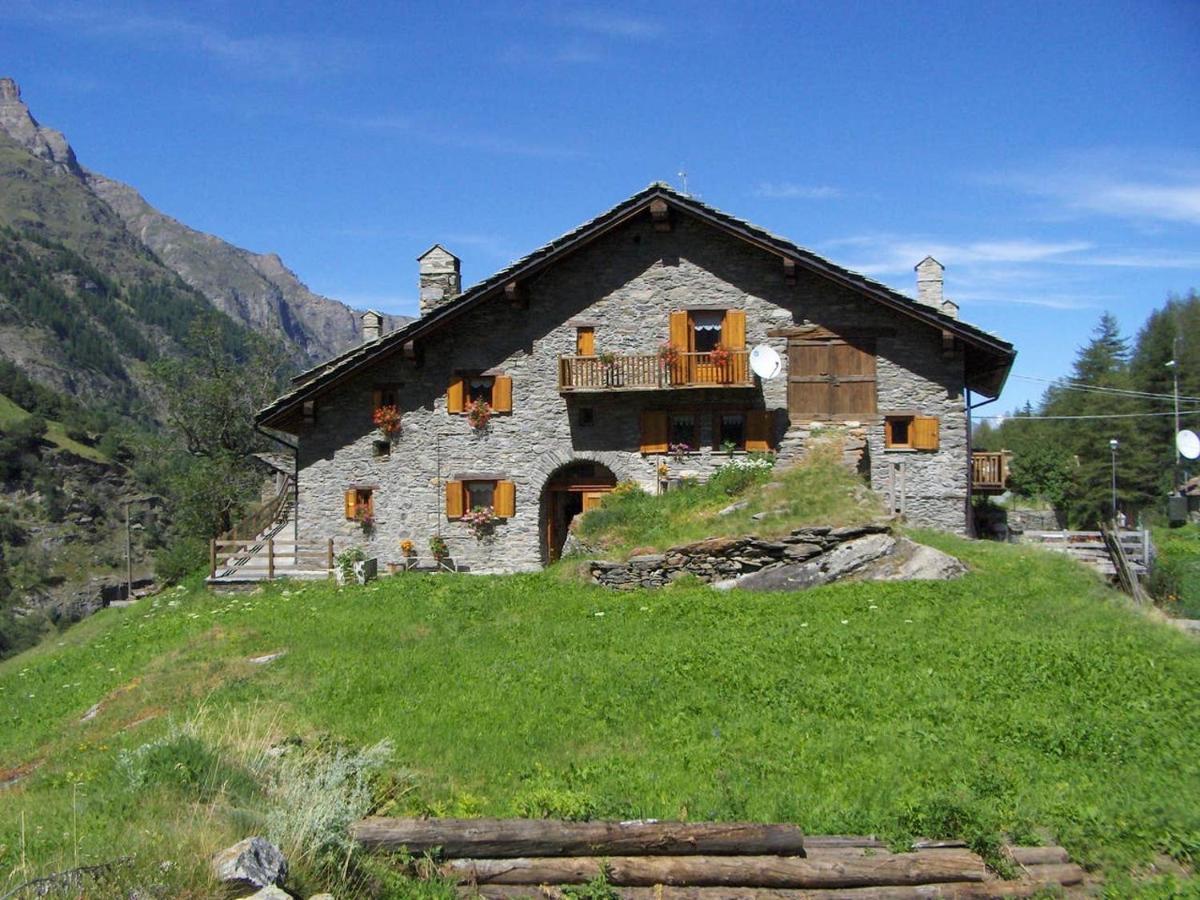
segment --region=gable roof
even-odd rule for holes
[[[475,285],[450,302],[386,335],[358,346],[292,378],[293,387],[257,414],[260,426],[278,422],[303,401],[417,339],[440,328],[489,299],[502,294],[506,284],[530,276],[610,230],[646,212],[651,202],[661,198],[674,208],[695,217],[812,272],[961,340],[967,349],[967,388],[991,398],[999,395],[1016,354],[1012,344],[974,326],[944,314],[870,278],[837,265],[811,251],[677,191],[658,181],[589,221],[555,239]]]

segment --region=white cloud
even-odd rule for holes
[[[573,29],[614,38],[633,40],[649,40],[659,36],[666,30],[661,22],[650,18],[620,14],[604,9],[578,9],[571,11],[563,11],[556,14],[552,19],[554,23]]]
[[[823,185],[803,185],[790,182],[762,182],[754,190],[755,196],[771,199],[829,199],[842,196],[842,191],[835,187]]]
[[[847,267],[869,275],[908,272],[927,255],[932,255],[947,267],[992,264],[1008,264],[1046,262],[1062,258],[1092,248],[1092,244],[1084,241],[1041,241],[1029,239],[989,240],[963,243],[949,243],[931,239],[900,238],[881,236],[858,236],[827,242],[825,246],[856,246],[863,255],[859,262]]]

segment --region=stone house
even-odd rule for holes
[[[957,319],[957,306],[942,297],[942,266],[930,257],[919,264],[916,300],[665,186],[656,183],[471,288],[461,292],[458,259],[438,244],[420,256],[420,318],[384,335],[377,314],[365,314],[363,344],[295,378],[290,390],[258,414],[259,426],[287,434],[296,447],[295,540],[361,546],[384,563],[400,559],[399,541],[410,539],[424,556],[433,535],[443,536],[456,563],[478,572],[530,570],[558,557],[571,519],[623,480],[657,491],[664,463],[671,477],[687,469],[702,477],[734,454],[760,452],[796,457],[815,429],[840,431],[871,485],[912,522],[958,532],[968,531],[971,489],[969,431],[971,402],[998,396],[1016,354],[1009,343]],[[778,376],[762,378],[751,369],[750,351],[761,345],[772,347],[783,363]],[[497,520],[480,538],[462,516],[476,507],[491,508]],[[393,405],[400,416],[400,429],[387,438],[374,423],[375,410]],[[492,415],[481,428],[469,413],[485,404]]]

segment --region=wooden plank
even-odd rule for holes
[[[953,882],[921,885],[823,889],[816,890],[742,887],[694,887],[664,886],[619,888],[614,892],[623,900],[1002,900],[1006,898],[1032,898],[1059,883],[1024,879],[1016,881],[971,882]],[[563,887],[551,885],[486,885],[460,888],[460,896],[501,900],[505,898],[531,898],[535,900],[565,900],[569,895]]]
[[[952,849],[895,854],[873,849],[830,850],[809,858],[758,855],[736,856],[667,856],[545,857],[451,860],[442,867],[443,874],[464,884],[583,884],[604,874],[610,884],[626,887],[664,885],[799,888],[843,888],[888,885],[915,885],[962,881],[983,881],[988,873],[981,858],[968,850]]]
[[[412,854],[439,848],[445,858],[477,857],[620,856],[693,854],[804,855],[804,837],[798,826],[783,824],[731,823],[617,822],[605,821],[581,822],[523,819],[444,819],[431,820],[372,817],[351,826],[352,837],[369,849],[393,851],[405,846]]]
[[[1021,865],[1064,864],[1069,862],[1069,856],[1064,848],[1054,845],[1039,847],[1020,847],[1014,846],[1006,848],[1008,854],[1013,861]]]

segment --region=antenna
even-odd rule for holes
[[[688,194],[687,174],[686,170],[682,169],[676,174],[682,181],[682,193],[686,195]]]

